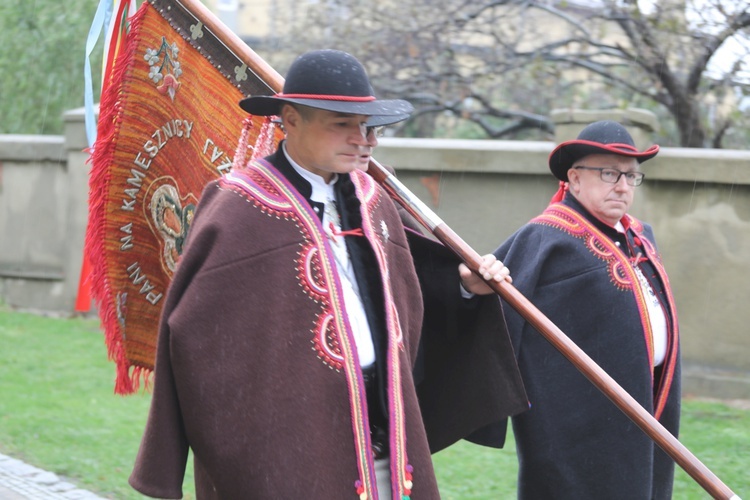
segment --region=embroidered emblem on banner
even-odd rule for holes
[[[174,101],[176,93],[182,83],[178,79],[182,73],[179,60],[179,48],[176,43],[169,44],[166,37],[162,36],[161,43],[159,49],[149,48],[146,49],[144,58],[150,66],[149,77],[157,86],[157,90],[163,94],[167,94]]]
[[[161,248],[161,261],[164,271],[171,276],[174,272],[181,255],[194,214],[198,199],[191,193],[181,196],[175,180],[170,177],[162,177],[154,182],[149,191],[153,190],[153,194],[147,191],[146,198],[149,202],[144,207],[144,218],[148,223]]]

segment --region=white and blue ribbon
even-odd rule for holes
[[[86,48],[84,74],[85,87],[84,88],[84,108],[85,126],[88,144],[90,148],[95,144],[97,132],[97,124],[96,115],[94,107],[94,92],[90,58],[103,30],[108,33],[114,7],[112,0],[100,0],[94,19],[90,28],[86,44]],[[105,49],[104,56],[106,58],[107,53]]]

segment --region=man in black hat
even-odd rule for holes
[[[584,128],[577,139],[562,143],[549,155],[549,167],[562,186],[547,209],[506,240],[494,254],[512,270],[516,287],[676,437],[678,431],[680,408],[680,361],[677,317],[669,281],[658,252],[651,227],[628,214],[635,192],[644,179],[640,164],[658,154],[658,145],[639,152],[627,130],[617,122],[599,121]],[[506,319],[531,405],[530,411],[512,418],[519,459],[519,499],[671,499],[674,468],[672,460],[553,347],[511,308],[505,308]]]
[[[279,116],[287,136],[274,155],[248,162],[239,154],[232,172],[206,186],[164,308],[158,342],[153,399],[147,426],[130,483],[145,495],[179,499],[188,448],[193,449],[197,498],[434,499],[439,495],[429,454],[471,434],[483,445],[503,445],[492,426],[528,406],[504,325],[497,322],[501,307],[496,296],[470,297],[492,291],[439,244],[403,227],[395,206],[382,187],[365,173],[376,139],[371,128],[405,119],[413,108],[406,102],[376,100],[362,64],[344,51],[313,51],[298,58],[289,70],[282,94],[246,98],[239,104],[252,115]],[[480,269],[486,279],[506,280],[508,270],[490,254]]]

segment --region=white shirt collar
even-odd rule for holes
[[[335,199],[334,190],[334,186],[338,179],[338,174],[334,173],[329,183],[326,183],[322,176],[309,171],[301,166],[291,158],[287,151],[285,142],[283,146],[284,154],[291,165],[299,174],[311,184],[312,190],[310,200],[320,203],[325,203],[326,201]]]

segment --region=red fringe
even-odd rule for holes
[[[140,379],[147,381],[151,370],[137,366],[132,366],[127,359],[116,308],[116,299],[108,281],[107,262],[104,256],[104,235],[107,200],[111,178],[110,169],[113,160],[122,118],[122,104],[121,97],[127,95],[129,83],[124,76],[130,72],[135,59],[135,51],[140,35],[140,28],[146,15],[147,9],[152,8],[146,1],[130,20],[131,29],[124,41],[109,79],[104,82],[100,102],[97,138],[88,161],[92,164],[89,182],[89,218],[85,243],[85,254],[89,257],[91,265],[90,279],[92,296],[96,303],[105,336],[109,359],[116,363],[115,393],[125,395],[135,393],[140,386]]]

